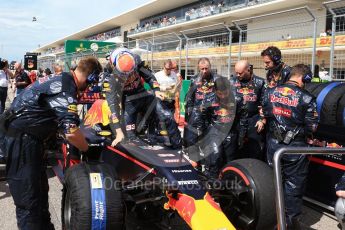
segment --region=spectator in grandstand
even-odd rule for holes
[[[188,21],[191,19],[190,16],[191,12],[190,11],[186,11],[185,14],[185,20]]]
[[[16,207],[17,224],[19,229],[36,230],[54,230],[50,217],[48,199],[48,192],[49,188],[44,161],[44,142],[48,137],[55,136],[58,132],[71,144],[81,151],[88,151],[88,145],[83,134],[78,127],[80,120],[77,110],[77,97],[79,92],[84,90],[98,78],[98,74],[102,71],[102,67],[96,58],[92,57],[88,57],[80,60],[76,70],[70,73],[63,73],[49,81],[36,81],[32,86],[27,88],[14,100],[8,113],[8,125],[1,127],[6,130],[6,146],[8,158],[7,166],[7,182]]]
[[[326,32],[327,36],[332,36],[332,29],[327,29]]]
[[[291,69],[291,67],[287,65],[282,61],[282,57],[280,49],[274,46],[270,46],[261,52],[261,56],[265,65],[265,69],[267,70],[266,78],[268,86],[269,87],[275,87],[275,86],[283,84],[289,80],[290,73]]]
[[[176,123],[173,118],[173,116],[169,111],[162,109],[161,100],[164,100],[164,94],[159,91],[159,85],[153,73],[146,67],[144,62],[142,62],[139,55],[134,54],[129,50],[125,48],[121,48],[114,50],[110,56],[110,60],[113,70],[113,74],[108,74],[104,77],[103,88],[111,113],[111,121],[110,128],[116,136],[112,143],[113,147],[125,138],[124,132],[128,139],[137,140],[136,134],[137,128],[136,124],[138,114],[141,112],[148,115],[153,111],[154,111],[160,123],[165,124],[172,148],[179,148],[181,145],[181,136]],[[151,88],[153,92],[146,91],[143,85],[144,80]],[[122,122],[121,114],[124,114],[124,121]],[[124,107],[124,111],[120,110]],[[125,131],[121,129],[125,127]]]
[[[326,31],[322,31],[324,32],[321,32],[319,36],[322,37],[326,37],[327,35]]]
[[[15,75],[14,73],[15,80],[16,92],[16,96],[18,96],[27,86],[31,84],[31,81],[28,75],[24,70],[22,67],[22,65],[20,62],[16,62],[14,67],[15,69]]]
[[[263,112],[267,121],[267,125],[269,130],[267,134],[267,161],[271,166],[274,154],[278,149],[286,147],[307,147],[306,139],[312,136],[316,130],[318,125],[318,116],[316,108],[316,99],[304,89],[304,85],[312,80],[312,73],[309,67],[302,64],[298,64],[293,67],[291,71],[291,76],[289,80],[281,85],[273,88],[267,88],[263,98]],[[306,155],[284,155],[282,158],[282,172],[284,195],[286,206],[286,213],[287,229],[301,229],[299,226],[299,214],[300,216],[303,201],[302,199],[307,178],[309,161]]]
[[[233,87],[237,106],[236,107],[236,114],[234,123],[231,130],[231,143],[227,153],[227,161],[233,160],[236,158],[251,158],[264,159],[263,154],[263,138],[262,131],[266,122],[262,114],[260,116],[260,110],[265,87],[265,80],[257,76],[252,72],[250,64],[247,60],[240,60],[235,65],[235,69],[236,75],[231,77],[230,81]]]
[[[334,209],[335,214],[341,226],[341,229],[345,229],[345,173],[340,180],[335,186],[336,194],[338,198],[336,203]]]
[[[4,112],[5,108],[5,104],[6,102],[8,89],[9,81],[10,78],[13,78],[13,73],[10,71],[8,61],[4,59],[0,58],[0,114],[2,114]]]

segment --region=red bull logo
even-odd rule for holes
[[[83,123],[87,126],[92,126],[96,124],[102,123],[104,125],[108,125],[109,123],[109,118],[111,115],[111,113],[107,103],[105,100],[97,100],[92,106],[89,110],[85,117],[85,122]]]
[[[196,200],[192,197],[185,194],[178,193],[174,199],[172,194],[167,193],[168,201],[164,206],[165,209],[171,209],[176,210],[186,223],[193,229],[198,230],[212,230],[216,229],[233,230],[235,229],[222,211],[220,207],[207,192],[202,200]]]
[[[275,103],[279,103],[285,105],[296,107],[297,107],[298,103],[298,98],[293,99],[291,100],[290,98],[283,96],[281,97],[273,95],[270,95],[270,102]]]
[[[239,88],[241,89],[237,89],[237,92],[244,95],[253,94],[254,93],[254,89],[246,88]]]
[[[284,96],[295,96],[296,94],[297,93],[293,90],[287,87],[282,87],[284,88],[277,88],[274,90]]]
[[[203,86],[196,89],[198,90],[196,91],[201,92],[207,94],[205,93],[210,93],[214,90],[213,89],[212,87]]]
[[[177,196],[177,199],[173,198],[173,195],[170,193],[167,194],[168,200],[168,202],[164,204],[164,208],[167,210],[172,209],[177,211],[180,216],[184,219],[189,226],[191,226],[191,220],[196,210],[195,204],[195,200],[194,198],[184,194],[179,193]]]
[[[222,117],[228,116],[230,114],[229,111],[223,108],[222,109],[215,111],[215,114]]]

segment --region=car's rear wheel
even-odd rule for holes
[[[222,169],[221,176],[221,180],[226,188],[222,193],[219,199],[219,202],[224,213],[234,225],[238,229],[254,229],[258,230],[265,229],[272,229],[276,223],[275,206],[273,179],[273,173],[271,168],[263,162],[255,159],[241,159],[230,162]]]
[[[64,230],[106,229],[123,229],[124,219],[124,208],[120,189],[115,187],[114,184],[117,178],[115,171],[112,166],[102,163],[87,163],[83,162],[70,168],[66,171],[62,205],[62,224]]]

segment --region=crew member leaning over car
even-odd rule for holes
[[[153,104],[152,111],[155,112],[160,122],[165,123],[172,147],[173,148],[179,148],[181,144],[181,139],[180,132],[172,114],[167,110],[163,110],[160,100],[164,100],[164,96],[159,90],[159,86],[154,75],[149,69],[145,67],[139,56],[133,53],[129,50],[125,48],[121,48],[114,50],[110,57],[111,65],[108,65],[108,71],[103,82],[103,90],[105,94],[107,102],[111,112],[110,127],[112,131],[116,136],[111,145],[115,146],[125,138],[123,130],[124,129],[128,139],[136,139],[136,128],[137,116],[139,112],[143,112],[145,114],[150,113],[149,109]],[[149,84],[154,94],[152,94],[144,88],[143,81]],[[124,119],[124,128],[121,124],[122,116]],[[112,71],[112,75],[108,73]]]
[[[318,115],[316,109],[316,103],[315,98],[304,89],[304,84],[310,82],[312,78],[312,74],[310,68],[302,64],[298,64],[292,68],[290,79],[285,83],[279,86],[267,89],[264,95],[263,102],[263,109],[264,115],[267,120],[269,130],[267,136],[267,160],[271,166],[274,153],[280,148],[289,146],[294,147],[307,147],[306,138],[313,135],[316,130],[318,123]],[[309,161],[305,155],[284,155],[282,159],[282,167],[284,194],[286,206],[286,217],[288,229],[300,229],[298,218],[301,212],[302,202],[302,198],[307,177]]]
[[[8,159],[7,162],[7,182],[16,207],[17,224],[20,230],[50,230],[55,228],[51,222],[48,203],[48,182],[46,173],[43,162],[44,149],[43,148],[44,141],[51,136],[59,132],[64,136],[67,141],[82,151],[88,150],[88,144],[78,127],[79,123],[79,119],[77,111],[77,98],[79,91],[85,90],[87,86],[97,80],[99,73],[103,70],[97,59],[91,56],[81,59],[76,70],[70,73],[66,73],[51,79],[40,79],[30,86],[24,89],[22,93],[16,97],[10,108],[1,119],[2,129],[6,130],[6,147]]]

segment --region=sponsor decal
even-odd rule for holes
[[[50,84],[50,89],[52,93],[57,93],[61,92],[62,87],[62,83],[58,81],[55,81]]]
[[[155,151],[164,149],[164,147],[162,146],[137,146],[140,148],[146,150],[151,150]]]
[[[185,194],[179,193],[177,194],[177,198],[173,196],[172,192],[171,194],[167,194],[168,200],[168,202],[164,204],[164,209],[169,210],[169,209],[176,210],[183,219],[191,226],[191,222],[192,218],[196,211],[195,203],[195,199],[192,197]]]
[[[104,188],[102,186],[102,181],[100,173],[90,173],[90,178],[91,188],[94,189],[100,189]]]
[[[206,93],[204,94],[209,93],[210,93],[214,90],[212,89],[214,88],[206,86],[202,86],[197,88],[197,92]]]
[[[228,110],[223,108],[220,109],[215,111],[215,114],[222,117],[228,116],[230,114]]]
[[[189,180],[187,181],[178,181],[178,185],[195,185],[200,183],[196,180]]]
[[[291,117],[292,113],[290,109],[287,109],[279,107],[274,107],[273,110],[273,114],[282,116],[290,118]]]
[[[291,100],[290,98],[284,96],[278,97],[280,96],[270,95],[270,102],[275,103],[279,103],[285,105],[296,107],[297,107],[298,103],[298,98],[295,98]]]
[[[197,98],[195,99],[202,100],[205,98],[205,95],[203,94],[196,93],[195,97]]]
[[[106,215],[106,202],[105,191],[103,185],[103,175],[100,173],[90,173],[89,175],[91,190],[92,215],[92,219],[91,221],[92,227],[90,228],[95,229],[105,229],[107,216]]]
[[[51,106],[52,107],[63,107],[67,108],[69,104],[66,99],[62,97],[60,97],[56,98],[56,99],[49,102],[49,103]]]
[[[234,87],[241,87],[241,83],[237,82],[238,83],[234,83]]]
[[[68,134],[71,134],[78,130],[78,128],[76,124],[69,124],[67,128],[66,134],[67,133]]]
[[[193,171],[190,169],[183,169],[179,170],[171,170],[172,173],[190,173]]]
[[[158,154],[159,157],[164,157],[162,158],[167,157],[175,157],[175,155],[173,154]]]
[[[256,102],[257,100],[257,95],[250,96],[248,95],[244,95],[243,98],[245,102]]]
[[[237,89],[237,92],[241,94],[246,95],[255,93],[254,90],[255,89],[251,89],[246,87],[247,88],[243,88]]]
[[[222,123],[230,123],[232,120],[232,118],[228,117],[222,117],[218,120]]]
[[[164,162],[167,163],[174,163],[185,162],[185,160],[183,159],[165,159]]]
[[[297,93],[293,90],[287,87],[283,87],[281,88],[277,88],[276,87],[275,92],[279,92],[281,95],[286,96],[295,96],[296,94]]]
[[[74,101],[75,100],[71,97],[68,97],[67,100],[69,103],[73,103]]]
[[[131,124],[133,125],[126,125],[126,131],[136,130],[135,129],[135,124]]]
[[[70,104],[72,105],[68,105],[68,112],[75,113],[77,113],[77,105],[75,104]]]
[[[153,84],[153,88],[159,88],[160,86],[158,82],[156,81],[154,81]]]
[[[111,114],[111,119],[113,123],[118,123],[119,121],[119,120],[116,115],[117,114],[112,113],[114,114]]]

